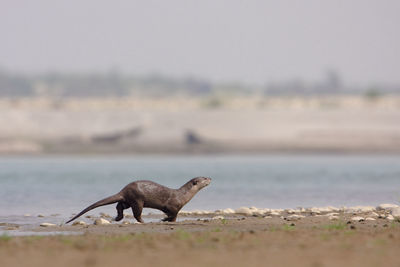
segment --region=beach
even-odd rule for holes
[[[136,265],[153,266],[267,266],[398,266],[400,262],[398,255],[400,247],[400,219],[391,219],[391,209],[365,209],[332,212],[317,210],[300,212],[295,210],[284,210],[276,214],[254,216],[242,214],[226,215],[202,215],[197,218],[181,216],[181,221],[172,223],[152,222],[141,224],[134,223],[133,219],[129,218],[120,223],[113,222],[106,225],[93,225],[93,217],[87,225],[56,225],[44,227],[36,226],[28,230],[36,235],[24,236],[8,236],[4,235],[0,237],[0,265],[5,266],[53,266],[57,261],[57,266],[107,266],[111,265],[126,266]],[[48,235],[53,232],[58,234]]]
[[[399,98],[384,97],[374,100],[357,97],[316,97],[318,98],[231,99],[214,106],[202,99],[190,102],[186,99],[137,101],[133,99],[65,100],[32,99],[1,102],[0,175],[0,266],[130,266],[134,265],[159,266],[399,266],[400,220],[392,208],[399,208]],[[196,175],[212,177],[212,183],[192,199],[183,209],[174,223],[161,222],[162,214],[147,210],[143,213],[144,224],[137,224],[129,212],[121,223],[113,221],[114,205],[93,210],[78,219],[76,225],[64,223],[72,216],[94,202],[118,192],[127,184],[135,180],[148,179],[172,188],[178,188]],[[107,220],[110,224],[94,225],[97,219]],[[380,203],[395,203],[391,206],[379,207]]]

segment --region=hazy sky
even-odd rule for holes
[[[400,83],[400,1],[371,0],[286,0],[269,1],[233,0],[198,0],[138,1],[82,0],[76,1],[38,0],[32,1],[0,0],[0,66],[8,70],[29,72],[60,71],[106,71],[114,67],[131,74],[145,74],[155,72],[176,76],[192,75],[219,81],[239,81],[261,83],[299,77],[313,81],[321,78],[327,68],[337,69],[346,81],[355,84],[366,84],[371,82]]]

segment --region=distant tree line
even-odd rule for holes
[[[203,79],[193,78],[173,78],[155,74],[144,76],[125,75],[115,71],[104,73],[50,73],[35,75],[14,74],[0,70],[0,97],[31,97],[36,96],[59,97],[111,97],[140,96],[161,97],[181,95],[194,96],[205,96],[218,94],[223,95],[250,95],[254,94],[263,95],[312,95],[353,94],[365,94],[377,96],[386,93],[400,93],[400,86],[373,86],[366,88],[354,88],[346,86],[338,74],[333,71],[328,71],[324,79],[318,82],[310,83],[299,79],[267,84],[263,86],[255,86],[237,83],[215,84]]]
[[[51,73],[39,75],[23,75],[11,74],[4,72],[0,72],[0,97],[23,97],[38,96],[61,97],[109,97],[113,96],[118,97],[133,95],[162,96],[167,96],[180,94],[195,95],[206,95],[211,93],[212,89],[212,84],[207,81],[193,78],[176,79],[170,78],[160,75],[153,75],[142,77],[138,77],[123,75],[114,72],[98,74],[71,74]]]

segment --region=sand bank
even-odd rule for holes
[[[375,227],[386,225],[400,221],[400,206],[396,204],[382,204],[377,206],[365,206],[343,207],[338,208],[333,206],[290,209],[274,209],[250,207],[242,207],[235,210],[229,208],[227,209],[211,211],[200,210],[190,211],[181,211],[178,216],[178,222],[170,223],[161,222],[161,219],[165,216],[161,213],[152,213],[144,214],[143,218],[146,223],[142,224],[137,222],[131,214],[125,213],[124,219],[120,222],[116,222],[111,215],[102,212],[98,215],[87,214],[77,219],[73,222],[69,224],[64,224],[65,220],[52,215],[46,216],[41,214],[37,216],[34,224],[0,223],[0,228],[6,235],[13,235],[16,231],[21,236],[26,231],[30,233],[34,232],[46,234],[55,232],[59,233],[63,232],[67,233],[94,233],[101,234],[105,233],[114,234],[149,232],[163,232],[169,229],[169,225],[177,225],[188,231],[196,231],[211,230],[212,227],[219,224],[232,226],[237,230],[244,229],[248,226],[244,221],[257,218],[256,222],[262,222],[261,225],[265,226],[279,226],[289,223],[296,223],[302,225],[319,225],[328,222],[346,222],[346,224],[359,223],[366,223]],[[254,229],[251,227],[257,227],[258,223],[251,223],[248,229]]]
[[[211,107],[204,104],[202,99],[93,99],[70,99],[60,100],[42,99],[4,100],[0,101],[0,154],[21,153],[37,154],[42,153],[158,153],[255,153],[278,152],[310,152],[400,153],[400,96],[386,96],[373,100],[361,97],[349,96],[336,97],[248,98],[229,99],[218,107]]]
[[[339,212],[336,220],[325,216],[310,215],[294,220],[288,220],[287,215],[262,217],[237,215],[224,219],[194,219],[171,223],[160,223],[130,224],[114,223],[107,225],[87,225],[43,227],[37,227],[31,230],[43,233],[51,231],[65,231],[81,233],[80,235],[31,236],[19,237],[0,236],[0,266],[7,266],[138,266],[301,266],[399,266],[400,262],[398,255],[400,248],[400,221],[377,217],[375,220],[353,220],[354,214]],[[370,216],[368,211],[355,214],[360,217]]]

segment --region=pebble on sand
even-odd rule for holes
[[[338,216],[341,214],[334,212],[330,213],[329,213],[324,216],[326,216],[330,217],[331,216]]]
[[[345,208],[344,212],[347,213],[360,213],[371,212],[375,211],[375,207],[371,206],[353,206],[355,207],[351,207]]]
[[[85,226],[88,224],[86,222],[82,221],[76,221],[71,225],[75,226],[79,225],[81,226]]]
[[[16,230],[20,228],[16,226],[9,226],[11,227],[7,227],[3,230]]]
[[[111,224],[109,221],[102,218],[98,218],[100,219],[96,219],[94,222],[94,225],[106,225]]]
[[[306,211],[311,213],[314,214],[321,214],[321,212],[319,208],[313,207],[314,208],[310,208],[306,209]]]
[[[53,227],[57,225],[55,224],[49,223],[43,222],[45,223],[41,223],[40,226],[43,227]]]
[[[321,214],[322,212],[326,213],[325,212],[329,213],[330,212],[337,212],[342,210],[336,207],[330,206],[326,206],[328,207],[314,207],[305,209],[303,212],[305,211],[308,212],[315,214]]]
[[[368,214],[368,217],[376,217],[374,218],[379,217],[379,214],[375,212],[372,212]]]
[[[393,208],[391,211],[391,215],[396,218],[400,218],[400,207],[396,208]]]
[[[225,208],[227,209],[215,210],[214,213],[217,214],[234,214],[235,212],[234,210],[230,208]]]
[[[208,212],[210,211],[200,210],[195,210],[191,212],[187,212],[187,215],[202,215],[210,213]]]
[[[367,217],[366,219],[365,217],[365,221],[375,221],[376,219],[371,217]]]
[[[293,214],[295,215],[291,215],[287,217],[286,218],[287,221],[292,221],[301,220],[299,219],[306,217],[302,215]]]
[[[106,218],[110,218],[112,217],[108,214],[102,212],[101,211],[100,216]]]
[[[354,216],[356,217],[352,217],[351,220],[353,221],[357,221],[361,222],[365,220],[366,219],[360,216]]]
[[[252,211],[252,215],[255,216],[263,216],[269,212],[269,210],[259,209],[255,208],[257,209],[253,209]]]
[[[246,207],[241,207],[237,209],[236,208],[235,213],[238,214],[249,215],[249,216],[253,214],[253,212],[250,208]]]
[[[296,213],[296,210],[292,209],[285,209],[284,211],[289,214],[292,214]]]
[[[376,210],[381,211],[381,210],[386,211],[390,211],[395,208],[399,208],[399,206],[395,204],[381,204],[377,206],[376,209]]]
[[[388,214],[390,215],[386,216],[386,219],[391,221],[395,219],[393,215],[392,214]]]
[[[214,220],[221,220],[226,219],[224,217],[219,215],[220,216],[215,216],[211,218]]]
[[[276,211],[273,211],[269,213],[269,215],[274,216],[280,216],[280,213]]]

